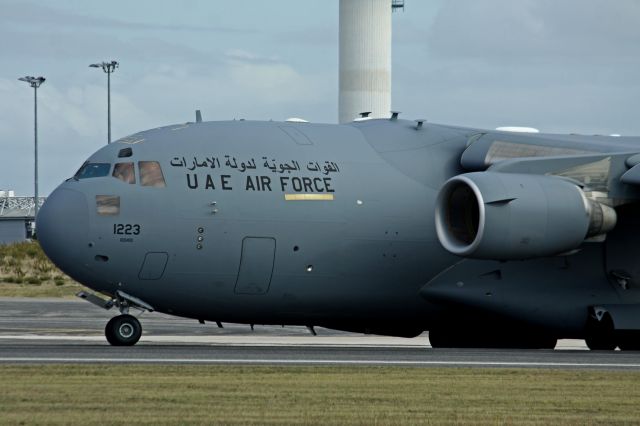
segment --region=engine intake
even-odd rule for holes
[[[435,214],[437,235],[444,248],[454,254],[470,258],[505,260],[534,258],[561,254],[577,248],[588,238],[604,235],[616,225],[616,211],[610,207],[586,198],[583,192],[577,185],[562,179],[548,176],[489,172],[476,172],[453,177],[444,184],[438,195]]]

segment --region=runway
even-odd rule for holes
[[[595,369],[619,369],[640,370],[640,352],[595,352],[586,350],[583,341],[561,340],[556,350],[430,349],[427,333],[412,339],[344,333],[319,328],[315,337],[304,327],[256,326],[253,331],[246,325],[225,325],[220,329],[214,324],[200,325],[196,321],[172,317],[157,313],[148,313],[140,316],[145,334],[135,347],[112,347],[107,344],[103,335],[104,326],[113,313],[99,309],[82,300],[0,298],[0,363],[145,363],[201,364],[306,365],[381,365],[427,367],[457,367]]]

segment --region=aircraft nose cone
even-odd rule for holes
[[[75,190],[64,188],[58,188],[49,196],[39,212],[36,221],[36,233],[41,246],[48,257],[62,270],[73,277],[73,266],[81,263],[81,249],[86,246],[89,228],[89,213],[87,200],[84,194]]]

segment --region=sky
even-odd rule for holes
[[[196,109],[201,109],[204,120],[250,119],[281,120],[294,116],[316,122],[337,123],[338,106],[338,0],[192,0],[188,1],[142,0],[0,0],[0,189],[15,190],[18,195],[33,195],[33,90],[17,78],[27,75],[47,77],[38,94],[40,196],[49,194],[59,183],[73,174],[86,158],[106,143],[106,74],[88,64],[115,59],[121,64],[112,76],[112,139],[163,125],[193,121]],[[545,132],[640,135],[640,0],[406,0],[405,11],[393,14],[392,107],[408,119],[425,118],[431,122],[487,128],[502,126],[531,126]]]

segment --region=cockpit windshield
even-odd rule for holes
[[[137,163],[139,164],[141,186],[149,186],[158,188],[166,186],[165,180],[163,174],[160,164],[156,161],[141,161]]]
[[[101,177],[108,176],[111,168],[111,163],[89,163],[87,162],[77,171],[73,178],[77,180],[84,179]]]
[[[136,184],[134,165],[133,161],[129,163],[116,163],[113,171],[112,176],[126,183],[131,184]]]

